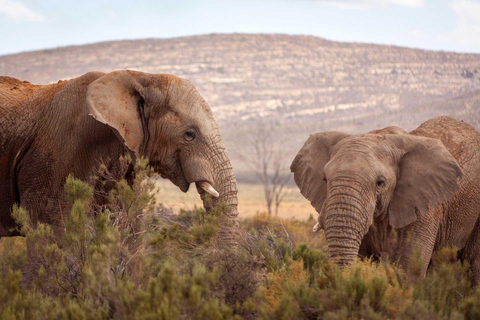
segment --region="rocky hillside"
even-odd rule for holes
[[[274,120],[288,133],[289,140],[285,152],[286,157],[292,157],[310,133],[325,130],[338,130],[356,133],[391,125],[397,125],[409,130],[432,116],[446,115],[465,120],[480,130],[480,55],[429,51],[381,45],[335,42],[308,36],[225,34],[210,35],[167,39],[151,39],[109,42],[24,53],[0,57],[0,74],[44,84],[74,77],[93,70],[106,72],[117,69],[130,69],[153,73],[169,73],[190,79],[210,104],[219,123],[227,146],[235,154],[235,148],[244,138],[244,132],[251,132],[261,123]],[[242,164],[236,166],[242,170]]]

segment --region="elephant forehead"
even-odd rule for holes
[[[207,103],[199,93],[190,81],[173,76],[167,75],[168,79],[168,89],[166,93],[159,90],[155,91],[155,95],[159,95],[158,100],[165,99],[168,111],[165,115],[165,120],[169,123],[176,125],[194,126],[198,127],[201,132],[208,135],[212,130],[216,130],[217,125],[212,113]]]
[[[325,167],[325,172],[327,176],[332,177],[340,175],[341,176],[358,176],[367,181],[369,181],[376,178],[379,174],[386,175],[394,163],[394,159],[391,155],[387,148],[380,147],[374,144],[366,143],[369,141],[355,140],[349,143],[345,143],[343,147],[338,149],[332,156],[330,161]]]
[[[180,107],[169,111],[164,114],[163,118],[166,122],[175,126],[186,126],[188,127],[193,126],[199,129],[200,132],[205,135],[212,133],[217,127],[215,119],[208,113],[203,110],[196,108],[184,108]]]
[[[344,171],[348,171],[357,172],[366,170],[367,168],[371,168],[373,163],[376,162],[373,158],[362,155],[358,155],[353,153],[340,152],[333,157],[325,166],[325,174],[332,174],[335,172]]]
[[[169,106],[179,112],[188,113],[197,113],[203,111],[210,113],[210,109],[208,105],[201,95],[198,92],[193,85],[192,86],[189,81],[187,85],[183,85],[179,86],[177,85],[169,86],[168,95],[168,102]]]
[[[193,99],[187,97],[184,99],[178,102],[178,104],[173,107],[174,113],[179,119],[183,120],[185,125],[193,125],[197,127],[202,131],[209,131],[217,129],[217,124],[210,109],[202,97],[198,95]]]
[[[168,91],[170,98],[181,100],[196,98],[195,96],[199,94],[193,84],[188,80],[176,77],[171,75],[167,75],[167,79],[166,80]],[[162,86],[166,85],[162,83]]]
[[[177,115],[177,113],[169,111],[169,112],[166,113],[164,117],[165,121],[171,124],[176,125],[181,125],[182,123],[182,122],[181,118]]]
[[[394,157],[396,149],[394,144],[383,135],[369,134],[365,134],[363,135],[356,135],[343,140],[333,149],[333,154],[340,154],[366,158],[368,160],[377,159],[385,161]]]
[[[344,157],[340,156],[341,157],[336,157],[326,165],[324,170],[326,178],[329,180],[347,180],[360,182],[366,185],[375,180],[381,170],[376,163],[380,163],[377,161],[369,161],[365,159],[359,158]]]

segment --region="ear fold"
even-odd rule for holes
[[[332,148],[341,140],[351,135],[341,132],[322,132],[311,135],[296,156],[290,168],[294,175],[294,179],[301,192],[311,203],[318,213],[320,213],[326,196],[327,185],[324,179],[324,166],[329,161]]]
[[[142,144],[148,131],[145,130],[145,120],[143,106],[142,87],[138,81],[139,72],[129,71],[118,71],[104,75],[89,85],[87,93],[87,104],[89,108],[89,114],[99,121],[111,127],[123,143],[139,157]]]
[[[462,177],[462,171],[455,159],[445,147],[440,140],[422,137],[407,135],[386,135],[404,154],[399,163],[399,174],[393,196],[389,206],[389,221],[391,225],[396,228],[402,228],[412,223],[416,220],[418,215],[424,214],[433,208],[451,198],[454,193],[458,190],[459,187],[457,179]]]

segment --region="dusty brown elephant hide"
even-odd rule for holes
[[[385,257],[399,261],[401,266],[407,269],[414,251],[419,250],[422,263],[421,276],[424,276],[435,252],[443,246],[452,245],[460,249],[460,257],[470,263],[475,285],[480,281],[480,133],[467,123],[447,117],[437,117],[425,122],[416,129],[408,133],[397,127],[390,127],[365,134],[353,135],[340,132],[324,132],[311,135],[291,165],[295,180],[302,193],[312,204],[319,213],[318,222],[313,231],[324,229],[330,255],[342,264],[349,263],[358,255],[364,256]]]
[[[147,157],[154,169],[185,192],[195,182],[203,200],[207,192],[214,196],[213,202],[204,202],[207,210],[217,203],[223,202],[228,206],[227,215],[234,220],[237,215],[237,186],[228,155],[220,136],[217,124],[208,105],[189,81],[170,75],[152,74],[130,71],[118,71],[107,74],[92,72],[71,80],[49,85],[35,85],[9,77],[0,77],[0,236],[18,236],[15,223],[11,216],[12,206],[16,203],[28,210],[34,223],[39,222],[49,224],[58,236],[65,229],[62,214],[69,212],[63,188],[69,172],[77,178],[87,181],[95,175],[101,163],[105,164],[111,172],[119,169],[119,156],[129,154],[134,158]]]

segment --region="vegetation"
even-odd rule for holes
[[[159,189],[157,195],[158,201],[165,201],[164,205],[176,213],[182,210],[191,210],[198,206],[203,206],[202,202],[197,192],[196,188],[190,188],[186,194],[182,192],[168,180],[164,179],[159,179],[156,183]],[[238,192],[239,211],[242,218],[250,218],[256,215],[260,212],[267,211],[265,205],[264,188],[262,184],[243,183],[237,181],[239,194]],[[286,194],[278,211],[278,217],[291,219],[290,218],[294,217],[299,220],[305,220],[316,211],[308,201],[300,193],[297,185],[291,185],[286,187]]]
[[[288,157],[285,157],[285,146],[289,140],[288,135],[278,121],[267,121],[262,123],[254,130],[249,130],[246,135],[248,140],[246,150],[239,151],[237,156],[253,171],[255,178],[263,187],[263,191],[265,204],[268,214],[278,216],[279,209],[288,191],[288,184],[292,181],[292,177],[288,169],[290,162]]]
[[[73,207],[66,221],[66,234],[57,240],[49,226],[39,224],[33,228],[27,211],[16,206],[12,211],[25,238],[3,238],[0,243],[0,319],[329,319],[480,319],[480,290],[471,287],[466,265],[457,260],[455,248],[442,249],[426,279],[411,284],[397,267],[387,262],[358,261],[350,267],[339,269],[328,257],[323,234],[312,234],[313,217],[308,221],[274,219],[266,214],[260,214],[242,221],[239,232],[223,215],[221,205],[208,214],[202,209],[184,211],[176,215],[154,203],[153,184],[147,178],[153,175],[144,160],[136,165],[132,188],[121,178],[109,194],[101,194],[108,200],[104,206],[94,205],[93,197],[100,195],[88,185],[72,177],[67,178],[65,191]],[[115,178],[104,168],[100,170],[99,181],[107,183]],[[224,240],[224,234],[236,233],[237,241],[233,243]],[[27,257],[26,244],[35,253]]]

